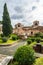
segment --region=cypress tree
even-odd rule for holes
[[[10,17],[7,9],[7,4],[5,2],[4,7],[3,18],[2,26],[3,24],[2,28],[3,34],[4,36],[8,36],[12,33],[12,29]]]
[[[0,24],[2,24],[2,21],[0,21]]]

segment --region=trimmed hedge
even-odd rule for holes
[[[43,65],[43,57],[41,58],[36,59],[36,62],[32,65]]]
[[[13,37],[12,35],[12,40],[18,40],[20,38],[16,35],[14,35]]]
[[[2,37],[2,42],[7,42],[8,38],[6,37]]]
[[[32,42],[33,41],[29,40],[28,39],[27,44],[31,44]]]
[[[40,43],[41,42],[41,38],[39,37],[38,37],[35,39],[37,43]]]
[[[14,58],[18,63],[20,65],[32,65],[34,62],[35,61],[34,50],[28,46],[25,46],[18,48],[15,54],[14,53]]]

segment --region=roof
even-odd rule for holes
[[[16,25],[23,25],[21,23],[17,23]]]
[[[17,23],[16,25],[20,25],[24,31],[33,30],[38,30],[43,32],[43,26],[37,25],[36,27],[35,25],[29,26],[22,26],[22,24],[21,23]]]
[[[30,29],[28,30],[32,29],[43,30],[43,26],[37,26],[31,27],[33,26],[26,26],[28,27],[23,27],[24,31],[26,29]]]

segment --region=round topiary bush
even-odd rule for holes
[[[16,37],[14,36],[12,36],[12,40],[16,40]]]
[[[40,37],[37,37],[36,40],[37,43],[40,43],[41,39]]]
[[[40,37],[41,33],[39,32],[35,34],[35,37]]]
[[[3,33],[2,35],[1,33],[1,37],[4,37]]]
[[[16,35],[14,35],[13,37],[12,35],[12,40],[18,40],[20,38]]]
[[[43,65],[43,58],[40,58],[36,59],[36,62],[32,65]]]
[[[28,46],[25,46],[18,48],[15,54],[14,53],[14,58],[18,63],[20,65],[32,65],[34,62],[35,61],[34,50]]]
[[[34,38],[31,38],[32,42],[36,41],[35,40],[35,36]]]
[[[27,44],[31,44],[32,42],[33,41],[29,40],[28,39]]]
[[[6,37],[2,37],[2,42],[7,42],[8,38]]]

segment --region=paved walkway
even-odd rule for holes
[[[7,65],[10,60],[10,59],[14,58],[12,56],[16,51],[18,48],[19,47],[25,45],[26,42],[21,40],[21,41],[11,46],[4,47],[0,47],[0,65]],[[37,53],[35,53],[35,56],[38,57],[43,57],[43,54]],[[4,55],[3,56],[3,54],[4,54]]]
[[[13,60],[13,57],[11,56],[4,55],[0,54],[0,65],[7,65],[12,58]]]
[[[39,57],[43,57],[43,54],[37,53],[35,53],[35,56],[41,58]]]
[[[13,44],[12,46],[3,47],[0,47],[0,54],[8,55],[12,56],[14,54],[18,47],[22,46],[27,42],[21,40],[21,41],[15,43],[17,44]]]
[[[4,55],[0,54],[0,64],[4,58],[8,56]]]
[[[21,40],[22,41],[16,42],[18,43],[11,45],[13,46],[8,46],[4,47],[6,46],[0,47],[0,65],[7,65],[10,60],[10,59],[14,58],[12,57],[14,53],[15,53],[18,48],[19,47],[25,45],[26,42]]]

